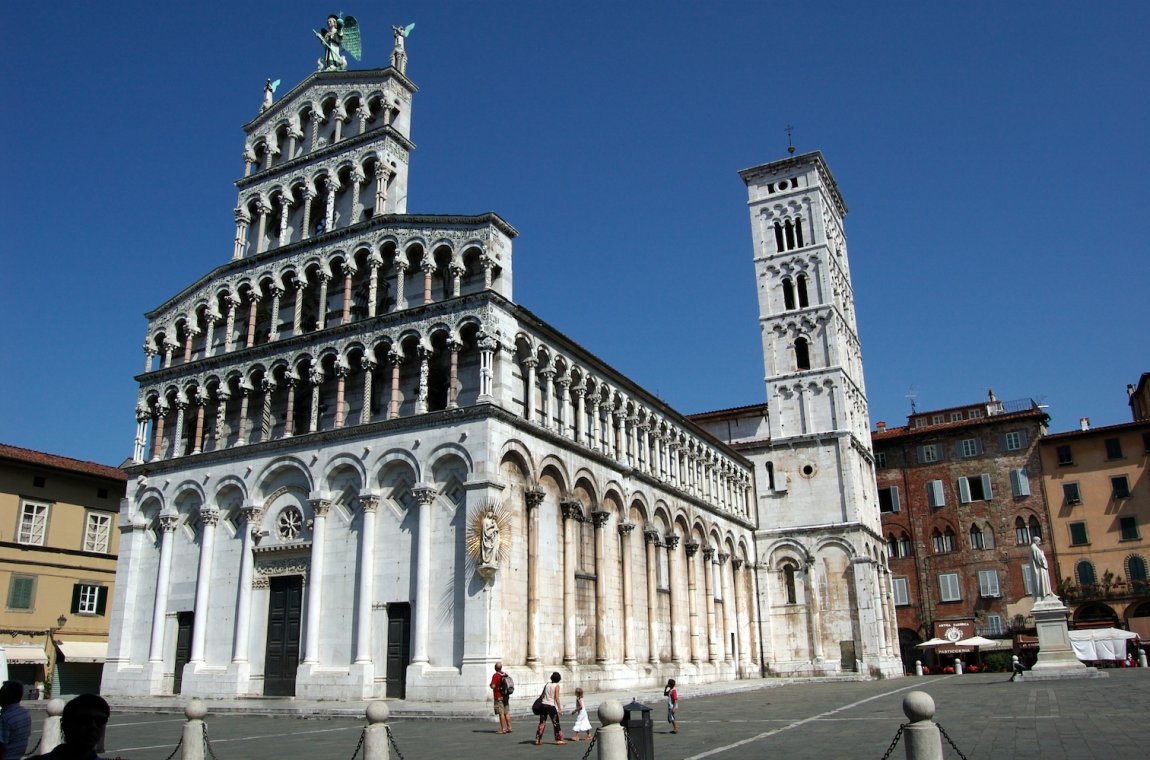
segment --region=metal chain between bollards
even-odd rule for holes
[[[891,743],[881,759],[882,760],[887,760],[895,749],[900,740],[905,728],[906,728],[907,724],[900,724],[900,725]]]
[[[350,760],[354,760],[358,756],[363,745],[365,740],[367,729],[365,726],[361,731],[360,737],[356,747],[350,759]]]
[[[204,746],[208,756],[214,760],[218,760],[218,758],[215,754],[211,746],[208,731],[208,726],[206,722],[202,722]]]
[[[961,760],[968,760],[964,754],[959,750],[955,743],[943,728],[936,722],[935,724],[941,734],[946,740]]]
[[[402,754],[397,745],[393,736],[390,726],[387,726],[387,734],[389,742],[391,746],[394,750],[399,760],[404,760],[403,754]]]
[[[181,736],[180,740],[177,744],[170,755],[163,759],[165,760],[171,760],[176,756],[180,749],[182,745],[182,741],[183,737],[181,731]]]
[[[581,759],[582,760],[588,760],[589,757],[597,740],[598,736],[598,732],[595,732],[592,737],[586,751]]]

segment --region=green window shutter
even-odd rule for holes
[[[73,587],[73,591],[70,611],[74,614],[79,612],[81,592],[81,584],[75,584]]]
[[[100,615],[104,615],[106,611],[108,592],[108,587],[104,586],[99,586],[97,593],[97,599],[96,614]]]

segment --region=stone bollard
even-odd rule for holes
[[[202,700],[193,698],[184,710],[187,721],[183,729],[181,745],[181,760],[204,760],[205,756],[204,719],[207,713],[206,706]]]
[[[904,727],[903,738],[907,760],[943,760],[943,753],[941,736],[938,728],[931,719],[935,713],[935,703],[931,696],[924,691],[910,691],[903,701],[903,712],[911,722]]]
[[[601,726],[595,733],[599,760],[627,760],[628,756],[626,735],[621,723],[624,716],[624,711],[620,702],[609,698],[598,706],[598,716]]]
[[[50,752],[61,743],[61,717],[65,703],[63,699],[55,698],[49,701],[46,706],[47,715],[42,726],[41,739],[38,750],[38,754],[46,754]]]
[[[389,709],[383,701],[376,701],[369,704],[366,710],[368,725],[365,729],[364,734],[363,756],[365,760],[389,760],[389,747],[388,726],[386,722],[389,716]]]
[[[954,670],[956,675],[963,675],[963,667],[961,659],[958,657],[955,658]]]
[[[915,676],[923,676],[923,666],[921,660],[916,660],[915,667]]]
[[[1139,667],[1145,668],[1148,667],[1148,663],[1147,656],[1145,648],[1140,648],[1138,658]]]

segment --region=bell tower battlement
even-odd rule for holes
[[[232,259],[240,259],[359,223],[382,214],[407,214],[409,157],[415,146],[410,139],[412,97],[418,88],[394,67],[354,71],[321,71],[310,76],[273,104],[274,83],[268,82],[261,114],[244,126],[244,176],[236,182],[239,192],[235,214],[237,227]]]

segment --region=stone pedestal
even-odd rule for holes
[[[1109,675],[1092,667],[1087,667],[1077,659],[1070,642],[1068,632],[1068,608],[1056,597],[1048,597],[1035,604],[1031,611],[1035,621],[1039,642],[1039,652],[1037,662],[1024,676],[1024,680],[1045,680],[1079,678],[1104,677]]]

